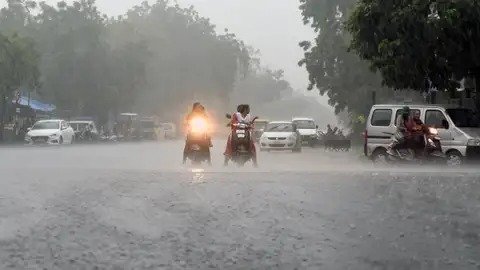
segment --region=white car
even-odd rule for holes
[[[292,121],[296,126],[301,137],[302,144],[307,145],[314,146],[319,140],[318,127],[313,119],[309,118],[294,118]]]
[[[260,139],[260,151],[281,150],[290,150],[294,152],[301,152],[301,139],[295,126],[292,122],[284,121],[277,121],[273,122],[269,122],[266,126]]]
[[[74,131],[67,121],[61,120],[42,120],[35,123],[32,128],[30,128],[25,137],[26,143],[31,144],[72,144],[74,141],[75,135]]]

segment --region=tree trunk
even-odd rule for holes
[[[6,102],[6,96],[3,92],[1,95],[0,108],[0,143],[4,142],[4,131],[5,123],[6,107],[7,103]]]
[[[474,76],[475,80],[475,105],[477,113],[480,112],[480,74],[479,72],[475,72]]]

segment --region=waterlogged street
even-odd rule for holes
[[[30,148],[0,148],[0,269],[480,269],[480,170],[473,168],[450,170],[443,168],[375,168],[352,153],[325,153],[321,150],[306,149],[303,153],[260,153],[260,168],[222,168],[223,141],[215,141],[214,167],[197,168],[181,165],[182,142],[173,142]]]

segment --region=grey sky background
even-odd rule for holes
[[[261,52],[262,64],[274,69],[283,69],[287,80],[292,84],[293,88],[310,96],[319,96],[317,91],[307,93],[306,88],[308,84],[308,75],[305,69],[296,65],[304,54],[298,43],[304,40],[313,40],[315,35],[310,27],[303,24],[298,0],[177,0],[178,4],[184,7],[194,5],[196,9],[202,16],[210,18],[212,23],[216,25],[218,32],[223,32],[223,28],[227,28],[241,39]],[[112,16],[123,14],[134,5],[140,4],[143,0],[97,0],[97,5],[102,12]],[[319,97],[320,102],[326,105],[326,99]],[[45,0],[51,4],[58,2],[57,0]],[[156,1],[149,0],[150,4]],[[6,1],[2,0],[4,6]]]

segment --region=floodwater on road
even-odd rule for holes
[[[182,142],[170,142],[56,147],[40,147],[0,148],[0,269],[480,269],[480,175],[475,168],[448,170],[444,168],[376,168],[360,158],[359,153],[326,153],[322,150],[307,149],[302,153],[259,153],[260,168],[223,168],[222,141],[214,141],[213,167],[181,166]]]

